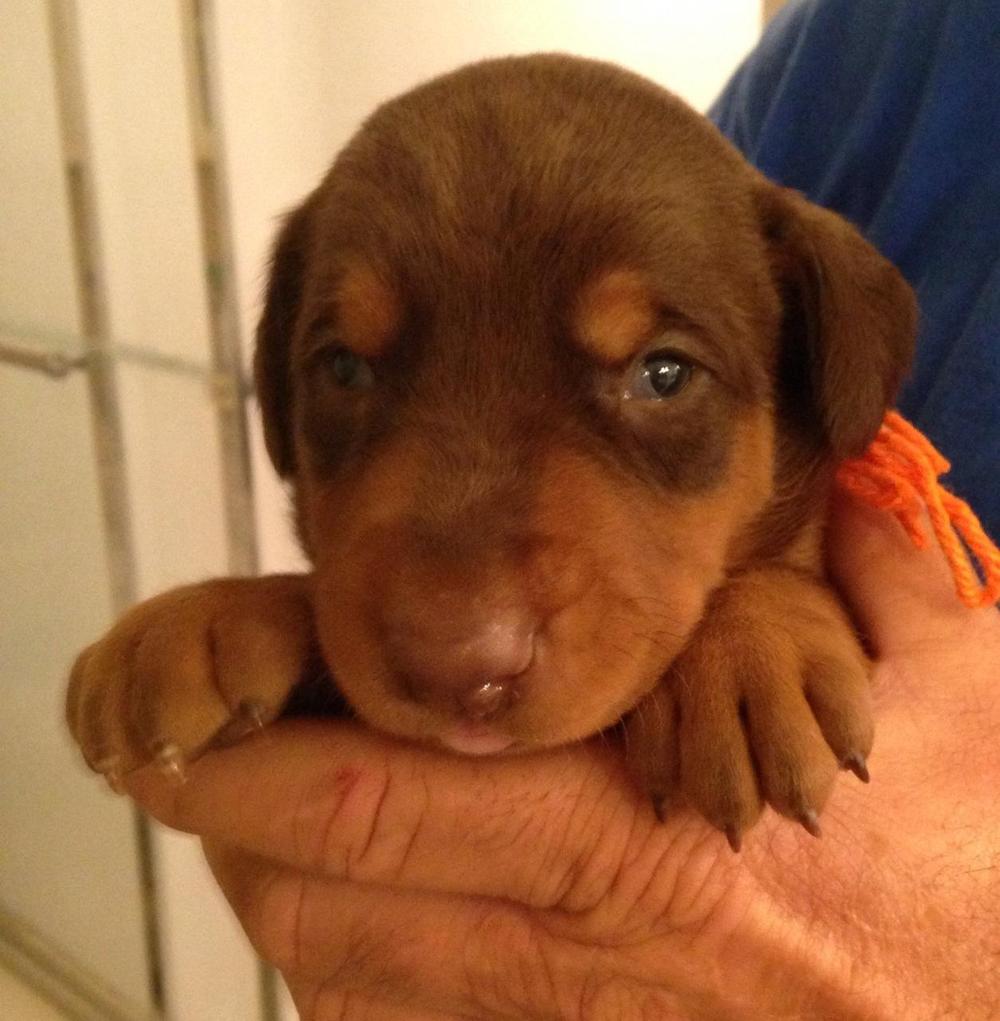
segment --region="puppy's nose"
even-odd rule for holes
[[[516,697],[516,678],[511,677],[494,680],[490,680],[471,687],[458,695],[460,704],[469,718],[476,721],[485,721],[497,716],[510,706]]]
[[[469,719],[483,721],[497,717],[510,708],[519,695],[520,677],[528,668],[534,656],[535,628],[524,614],[511,612],[475,621],[418,619],[395,631],[389,640],[392,656],[407,691],[415,700],[457,712]]]

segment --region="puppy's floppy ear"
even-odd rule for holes
[[[308,239],[309,208],[307,204],[296,209],[287,217],[275,243],[272,256],[263,312],[257,328],[254,373],[256,393],[261,407],[266,448],[278,474],[286,478],[294,469],[294,446],[292,426],[292,384],[290,366],[291,345],[300,305]]]
[[[913,292],[897,269],[881,255],[843,218],[810,202],[797,192],[768,184],[760,197],[765,233],[770,243],[774,270],[785,303],[780,372],[784,401],[793,414],[810,422],[837,458],[858,456],[873,439],[912,360],[918,312]]]

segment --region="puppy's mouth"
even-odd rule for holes
[[[500,728],[483,723],[471,722],[460,722],[441,731],[437,739],[444,748],[466,756],[488,756],[515,751],[520,743]]]

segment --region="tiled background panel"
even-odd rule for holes
[[[77,295],[67,195],[65,185],[46,4],[20,1],[0,4],[0,185],[0,330],[74,335],[78,330]]]
[[[179,2],[137,0],[128,3],[88,2],[75,4],[83,75],[83,99],[95,189],[110,335],[117,342],[205,363],[209,351],[207,302],[187,78]]]
[[[121,361],[116,367],[125,452],[125,473],[137,563],[138,597],[145,598],[169,587],[226,573],[226,534],[223,507],[223,481],[216,417],[205,378],[163,371],[154,367]]]
[[[58,382],[20,370],[0,367],[0,478],[0,528],[4,552],[0,575],[0,681],[3,695],[0,738],[0,903],[23,919],[76,964],[140,1004],[149,1004],[137,855],[130,804],[113,796],[85,769],[65,729],[63,707],[68,669],[76,652],[108,627],[112,614],[85,380],[76,376]]]

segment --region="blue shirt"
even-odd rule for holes
[[[757,47],[737,71],[709,114],[718,126],[765,175],[844,215],[902,271],[918,294],[922,318],[914,368],[900,395],[899,407],[954,464],[945,484],[972,504],[994,539],[1000,537],[1000,4],[995,0],[793,0],[773,21]]]

